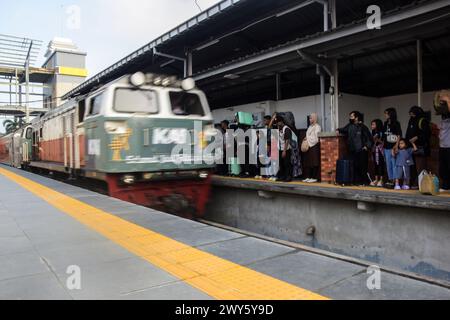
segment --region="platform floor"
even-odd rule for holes
[[[362,201],[373,203],[378,203],[438,210],[450,211],[450,192],[441,192],[435,196],[422,194],[417,190],[393,190],[384,188],[355,186],[338,186],[333,184],[321,183],[306,183],[295,180],[289,183],[283,182],[275,182],[264,179],[242,178],[223,176],[213,176],[212,182],[214,186],[247,189],[296,194],[316,197]]]
[[[0,299],[142,299],[175,300],[230,299],[450,299],[450,289],[388,273],[381,273],[381,290],[369,290],[366,283],[369,276],[364,267],[261,240],[170,215],[124,202],[40,176],[0,165]],[[72,278],[67,272],[70,266],[80,267],[81,289],[69,289],[66,282]]]

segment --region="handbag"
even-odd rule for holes
[[[307,140],[308,139],[304,139],[301,145],[301,151],[304,153],[308,152],[310,148],[309,144]]]
[[[398,139],[398,136],[394,135],[389,133],[387,136],[387,142],[389,143],[393,143],[393,144],[397,143]]]

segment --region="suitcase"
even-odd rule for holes
[[[241,173],[241,166],[238,161],[238,159],[234,157],[235,158],[230,158],[229,165],[229,174],[232,176],[239,176]]]
[[[352,184],[354,181],[354,170],[353,161],[349,160],[339,160],[337,161],[336,170],[336,184],[341,185],[343,186]]]

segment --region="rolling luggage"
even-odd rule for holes
[[[239,176],[241,173],[241,166],[238,161],[238,158],[234,157],[229,159],[229,174],[232,176]]]
[[[336,170],[336,184],[341,185],[343,186],[352,184],[354,181],[354,170],[353,161],[349,160],[339,160],[337,161]]]

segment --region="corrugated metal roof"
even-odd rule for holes
[[[336,28],[331,30],[325,31],[321,31],[299,38],[267,48],[263,50],[242,56],[232,60],[229,60],[223,63],[218,64],[214,66],[200,71],[195,74],[194,73],[194,77],[201,75],[205,73],[220,69],[220,68],[234,64],[243,61],[275,51],[284,48],[297,44],[299,44],[309,40],[321,37],[327,34],[337,33],[341,30],[352,27],[356,25],[365,25],[367,21],[367,16],[358,20],[354,20],[345,24],[341,24]],[[398,12],[420,6],[425,3],[433,1],[427,0],[422,0],[420,1],[415,1],[406,5],[399,7],[393,8],[383,13],[383,19]],[[359,0],[358,0],[358,2],[364,2]],[[374,2],[373,0],[368,2]]]
[[[65,97],[79,93],[85,93],[96,85],[112,80],[116,77],[142,69],[147,69],[155,63],[151,50],[157,46],[159,50],[175,55],[184,54],[185,47],[193,47],[208,43],[215,39],[225,36],[226,39],[204,50],[195,52],[194,61],[195,71],[195,75],[199,75],[257,57],[284,48],[311,40],[331,38],[335,34],[353,27],[365,25],[366,17],[366,9],[368,5],[377,4],[382,8],[384,18],[409,9],[418,7],[425,3],[442,3],[442,0],[424,0],[420,1],[406,0],[344,0],[337,2],[339,28],[326,32],[322,32],[322,15],[320,5],[313,5],[286,15],[281,19],[272,19],[280,12],[304,2],[307,0],[245,0],[235,1],[229,0],[221,2],[149,43],[100,73],[70,92]],[[372,59],[382,59],[382,57],[376,57]],[[153,67],[158,68],[159,64]]]

